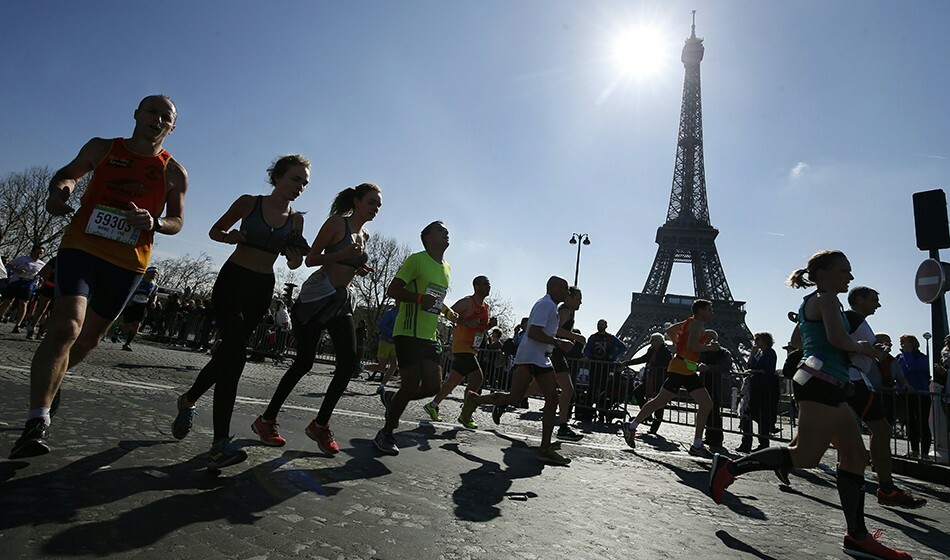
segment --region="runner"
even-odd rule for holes
[[[458,300],[451,308],[458,316],[452,338],[452,350],[453,356],[452,369],[442,385],[441,389],[431,402],[423,407],[433,421],[440,421],[439,405],[463,379],[467,379],[466,395],[480,392],[484,379],[483,373],[476,357],[477,350],[481,345],[485,331],[497,326],[497,317],[490,317],[489,308],[485,301],[490,292],[491,286],[489,279],[484,276],[477,276],[473,281],[474,294]],[[457,421],[468,429],[477,429],[477,424],[470,418],[476,407],[466,398],[463,404],[462,411]]]
[[[849,375],[854,387],[854,394],[848,399],[848,403],[870,432],[870,455],[878,480],[877,499],[879,504],[914,509],[923,507],[927,501],[896,487],[892,475],[892,454],[890,444],[892,428],[886,417],[881,391],[882,381],[879,368],[875,360],[863,354],[852,354]],[[866,341],[873,344],[877,344],[877,337],[865,319],[881,307],[878,292],[868,287],[858,286],[848,292],[849,311],[845,311],[852,339],[856,342]]]
[[[799,423],[795,441],[791,447],[769,447],[733,461],[718,454],[713,457],[709,486],[711,496],[718,505],[722,503],[725,490],[740,475],[755,471],[816,467],[832,441],[838,453],[837,488],[847,524],[847,532],[844,538],[843,551],[849,555],[862,558],[903,560],[912,558],[907,553],[887,547],[876,540],[880,532],[868,533],[864,517],[864,471],[867,464],[867,452],[851,410],[846,403],[848,391],[854,387],[849,380],[849,353],[877,358],[882,353],[866,341],[855,342],[848,334],[848,323],[836,294],[847,292],[852,276],[850,262],[841,251],[823,251],[811,256],[806,267],[793,272],[787,283],[794,288],[816,287],[816,291],[804,298],[798,313],[798,327],[803,345],[805,359],[793,377],[793,391],[799,406]]]
[[[552,364],[555,370],[555,379],[560,391],[558,401],[558,429],[556,433],[557,439],[574,442],[582,440],[584,436],[575,432],[568,426],[574,394],[574,387],[571,375],[571,369],[565,352],[558,346],[554,346],[551,357]],[[560,304],[558,308],[559,336],[569,339],[582,346],[586,343],[586,339],[582,335],[573,333],[574,323],[574,315],[582,303],[582,294],[580,289],[572,285],[568,290],[568,294],[564,302]]]
[[[552,348],[558,345],[563,352],[570,352],[578,336],[559,327],[560,321],[557,304],[565,301],[570,293],[567,280],[553,275],[547,282],[545,295],[535,303],[528,318],[526,334],[519,344],[514,361],[515,365],[510,394],[499,392],[483,396],[470,393],[469,397],[476,405],[493,404],[492,419],[498,425],[506,406],[520,403],[525,397],[528,387],[535,380],[545,399],[542,420],[542,439],[536,456],[543,462],[559,465],[568,465],[571,460],[559,454],[552,446],[551,442],[558,404],[557,385],[554,366],[550,357]]]
[[[378,322],[378,338],[377,363],[368,368],[371,372],[368,379],[373,380],[373,372],[380,374],[380,384],[376,391],[379,395],[385,391],[387,384],[397,369],[397,361],[393,339],[393,331],[398,311],[396,306],[389,306],[387,310],[383,313]]]
[[[697,371],[700,352],[718,351],[720,347],[718,341],[706,341],[705,325],[713,319],[712,302],[702,299],[696,299],[692,305],[692,317],[675,324],[667,330],[667,334],[676,346],[676,354],[669,363],[665,380],[659,394],[644,405],[634,420],[622,426],[626,442],[630,448],[635,448],[636,427],[648,417],[667,405],[678,392],[684,386],[698,406],[695,421],[694,441],[689,449],[689,455],[709,457],[710,452],[703,442],[702,434],[713,403]]]
[[[329,425],[331,415],[354,373],[359,371],[355,328],[353,318],[353,297],[349,287],[355,275],[368,275],[372,270],[367,264],[369,257],[365,250],[369,234],[362,226],[375,218],[382,204],[380,188],[373,184],[365,183],[339,191],[331,206],[330,215],[321,228],[307,256],[307,266],[322,266],[303,283],[296,302],[291,309],[293,332],[297,342],[296,357],[281,379],[267,408],[253,423],[252,429],[265,445],[282,446],[286,440],[279,434],[277,418],[281,407],[303,376],[311,370],[315,360],[320,339],[324,329],[329,333],[336,354],[335,371],[316,418],[305,427],[305,434],[317,443],[320,450],[327,455],[336,455],[339,449]]]
[[[46,251],[42,246],[36,245],[31,248],[30,254],[11,259],[6,265],[13,272],[2,292],[2,301],[0,301],[0,318],[4,317],[12,305],[16,304],[16,311],[14,317],[14,326],[12,330],[13,334],[19,334],[21,324],[26,317],[29,302],[32,297],[36,278],[44,267],[46,263],[42,259]]]
[[[178,439],[185,438],[193,426],[197,402],[213,385],[213,437],[207,465],[212,470],[240,463],[246,459],[247,453],[231,442],[230,427],[239,381],[246,363],[248,341],[273,302],[275,279],[273,268],[279,255],[284,253],[289,269],[295,269],[300,266],[307,247],[302,235],[304,221],[302,213],[293,211],[290,204],[304,192],[310,178],[310,161],[302,155],[286,155],[277,159],[267,171],[273,190],[269,195],[241,195],[211,228],[208,236],[215,241],[236,246],[218,274],[212,292],[212,304],[218,331],[218,339],[210,361],[202,368],[189,390],[179,397],[177,403],[178,413],[172,425],[173,436]],[[240,220],[240,229],[231,229]]]
[[[43,281],[37,292],[37,300],[32,313],[26,324],[26,338],[33,340],[37,335],[37,330],[41,335],[45,334],[45,325],[47,312],[50,308],[50,303],[54,297],[55,279],[55,267],[56,257],[52,257],[40,271],[39,274]]]
[[[51,404],[61,385],[67,369],[80,363],[99,343],[128,300],[148,264],[155,232],[170,235],[178,233],[183,225],[183,210],[187,181],[186,171],[163,147],[163,142],[174,129],[177,111],[171,99],[161,94],[143,98],[134,113],[135,125],[131,138],[94,138],[87,142],[74,160],[55,173],[50,182],[46,210],[53,215],[63,216],[75,211],[67,202],[78,180],[89,173],[93,174],[76,212],[65,232],[57,256],[55,304],[47,322],[47,334],[36,350],[31,366],[30,410],[25,430],[10,453],[13,459],[49,453],[50,449],[47,443]]]
[[[150,266],[136,288],[131,299],[122,314],[122,322],[119,329],[124,333],[124,343],[121,350],[132,351],[131,343],[139,331],[142,321],[146,315],[147,311],[156,307],[158,286],[154,283],[157,272],[157,267]],[[112,337],[112,342],[117,342],[118,332]]]
[[[444,259],[444,254],[449,245],[449,232],[440,220],[426,226],[420,234],[424,250],[410,255],[403,263],[387,290],[387,294],[400,304],[393,334],[401,381],[398,392],[385,391],[380,395],[386,410],[384,425],[374,438],[374,444],[382,452],[389,455],[398,455],[399,451],[393,433],[409,401],[431,397],[439,391],[442,377],[437,335],[438,318],[441,313],[453,322],[458,315],[443,303],[449,287],[450,266]]]

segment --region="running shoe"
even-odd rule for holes
[[[926,499],[912,495],[906,491],[896,488],[889,492],[886,492],[879,488],[876,493],[879,504],[887,506],[894,506],[909,509],[916,509],[922,507],[928,503]]]
[[[463,404],[459,418],[460,419],[465,418],[469,423],[474,424],[471,419],[472,415],[478,407],[477,402],[473,399],[478,395],[474,393],[471,393]],[[477,425],[472,428],[473,430]],[[464,425],[467,422],[463,422]]]
[[[339,447],[335,440],[328,424],[324,426],[318,426],[315,419],[309,423],[305,429],[306,435],[317,443],[320,450],[327,455],[334,455],[340,452]]]
[[[691,445],[687,453],[692,456],[706,458],[711,458],[712,454],[710,450],[704,445],[694,446]]]
[[[781,483],[790,487],[789,470],[785,468],[778,468],[774,469],[774,473]]]
[[[184,394],[179,397],[177,404],[178,408],[178,413],[172,425],[172,435],[177,439],[184,439],[189,433],[193,426],[194,419],[197,415],[196,407],[186,408],[183,404],[185,396]]]
[[[439,412],[439,407],[431,402],[424,405],[424,409],[430,417],[432,421],[438,422],[442,421]]]
[[[494,424],[499,425],[501,421],[502,416],[505,412],[506,406],[504,405],[493,405],[491,417]]]
[[[379,395],[384,408],[388,411],[390,403],[393,397],[394,393],[393,391],[383,390],[385,391],[380,392]]]
[[[629,422],[622,422],[621,427],[624,439],[628,446],[632,449],[636,449],[636,431],[630,427]]]
[[[571,459],[561,455],[550,446],[539,448],[536,454],[538,459],[547,464],[563,466],[570,465]]]
[[[461,415],[457,418],[458,423],[464,426],[465,428],[474,430],[478,428],[478,424],[471,419],[471,417],[466,418]]]
[[[910,560],[913,558],[906,552],[888,547],[880,543],[878,540],[884,532],[880,528],[874,531],[866,533],[863,538],[856,538],[849,533],[845,536],[842,548],[844,553],[856,558],[880,560]]]
[[[127,343],[123,345],[121,349],[124,351],[132,352],[133,350],[131,346]]]
[[[22,434],[16,442],[11,450],[9,457],[11,459],[17,459],[38,456],[50,453],[50,448],[47,442],[49,435],[49,427],[43,418],[34,418],[27,421]]]
[[[12,334],[18,334],[20,333],[20,329],[19,326],[14,326],[12,330]]]
[[[569,441],[573,442],[580,441],[584,436],[573,431],[570,427],[566,425],[561,425],[557,431],[556,435],[557,439],[562,440]]]
[[[232,443],[231,438],[227,438],[213,445],[209,453],[207,468],[210,470],[215,470],[240,463],[247,459],[247,454],[244,450],[237,447]]]
[[[251,427],[253,432],[259,436],[262,443],[269,446],[281,447],[285,445],[286,440],[279,435],[278,429],[279,423],[275,420],[265,420],[262,416],[258,416],[253,423]]]
[[[35,329],[31,328],[29,328],[26,333],[26,337],[29,341],[35,339]]]
[[[710,495],[716,504],[721,504],[723,500],[725,489],[735,481],[736,477],[730,470],[731,460],[718,454],[713,455],[712,466],[710,471],[709,488]]]
[[[387,433],[382,430],[380,430],[374,438],[374,444],[378,450],[385,454],[394,456],[399,454],[399,450],[396,443],[393,433]]]

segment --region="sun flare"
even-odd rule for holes
[[[646,77],[654,75],[660,72],[668,61],[670,49],[668,40],[659,29],[648,27],[638,27],[626,30],[615,38],[613,44],[613,60],[617,68],[622,74],[633,77]]]

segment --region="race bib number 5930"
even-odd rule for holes
[[[86,227],[86,233],[132,245],[136,245],[141,231],[127,224],[123,211],[103,205],[97,205],[93,210]]]

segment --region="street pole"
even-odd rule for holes
[[[573,233],[569,243],[577,245],[577,252],[575,268],[574,286],[578,286],[579,274],[579,266],[581,250],[581,245],[588,245],[591,243],[587,233]]]

